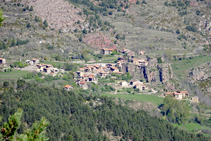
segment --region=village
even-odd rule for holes
[[[109,79],[109,77],[117,78],[114,75],[122,75],[126,74],[122,71],[122,64],[128,62],[138,67],[142,67],[143,66],[147,67],[148,65],[148,61],[145,55],[145,51],[142,50],[138,52],[139,57],[136,57],[134,52],[129,50],[130,49],[123,49],[117,51],[123,54],[119,56],[116,62],[117,63],[107,63],[85,64],[84,67],[78,68],[78,71],[74,72],[74,80],[77,85],[84,90],[89,89],[88,83],[92,83],[97,84],[99,79]],[[148,94],[152,93],[156,94],[157,92],[151,87],[149,83],[145,83],[137,79],[132,78],[132,79],[128,81],[122,80],[117,80],[113,83],[108,83],[108,84],[116,89],[115,94],[119,91],[126,88],[127,89],[132,89],[137,92],[148,93]],[[34,71],[35,71],[40,73],[44,75],[40,77],[43,79],[47,74],[53,77],[57,76],[62,77],[63,77],[64,73],[65,73],[65,69],[61,68],[59,69],[50,64],[46,64],[40,63],[39,59],[32,59],[30,60],[25,60],[25,63],[29,66],[33,66]],[[178,90],[174,92],[166,92],[161,94],[161,97],[170,96],[168,95],[175,97],[175,99],[182,100],[188,100],[189,96],[189,95],[188,91],[182,91]],[[104,55],[108,55],[112,53],[115,49],[106,48],[102,48],[101,50],[100,48],[100,53]],[[198,103],[199,101],[198,97],[197,96],[190,98],[190,101],[194,103]],[[66,90],[70,90],[74,87],[73,86],[69,84],[62,88]],[[0,58],[0,65],[6,65],[6,60],[2,58]]]

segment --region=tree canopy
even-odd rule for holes
[[[164,99],[164,103],[162,107],[162,111],[164,115],[165,117],[166,115],[167,120],[169,120],[171,122],[179,124],[182,124],[186,122],[189,116],[189,108],[186,101],[181,101],[171,98],[173,97],[168,96]]]
[[[0,108],[0,114],[3,115],[3,121],[7,121],[8,116],[15,113],[19,107],[23,109],[23,117],[21,121],[20,129],[18,130],[18,134],[23,134],[27,127],[27,126],[34,126],[31,124],[41,119],[43,115],[50,122],[46,131],[46,134],[51,141],[56,141],[60,140],[65,141],[70,139],[75,140],[96,140],[109,141],[108,137],[104,133],[113,133],[112,136],[119,136],[123,140],[132,140],[136,141],[143,140],[173,140],[177,141],[182,140],[200,141],[198,140],[208,141],[209,139],[201,134],[196,134],[187,132],[174,127],[167,122],[156,117],[152,117],[144,111],[136,111],[120,104],[116,104],[112,99],[112,98],[87,95],[85,91],[68,91],[47,87],[40,87],[36,84],[25,83],[24,85],[19,85],[17,92],[10,88],[1,95],[2,102]],[[85,102],[91,103],[86,105]]]
[[[2,22],[4,21],[3,14],[3,10],[0,9],[0,26],[2,26]]]

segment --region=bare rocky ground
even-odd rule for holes
[[[82,10],[67,2],[68,1],[60,0],[44,0],[46,1],[40,0],[33,0],[35,1],[27,0],[22,0],[21,4],[27,5],[29,6],[33,6],[34,10],[34,14],[42,19],[42,21],[47,20],[47,23],[48,21],[50,27],[55,29],[57,30],[62,29],[67,32],[67,31],[71,30],[73,31],[76,27],[75,22],[80,21],[83,23],[85,20],[85,16],[78,15],[80,14],[78,13],[83,11]],[[83,26],[80,28],[83,29]]]

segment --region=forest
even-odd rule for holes
[[[114,99],[103,96],[99,97],[98,96],[88,95],[82,91],[67,91],[60,89],[48,87],[41,87],[37,84],[33,83],[26,83],[22,80],[18,80],[17,85],[17,90],[14,90],[12,86],[5,90],[1,97],[0,96],[2,102],[0,108],[0,114],[3,118],[0,126],[2,126],[3,122],[7,122],[9,115],[13,115],[19,108],[23,109],[23,115],[21,119],[22,124],[18,130],[18,134],[24,134],[28,127],[31,127],[34,122],[41,120],[43,116],[48,120],[49,124],[46,130],[46,135],[50,141],[67,140],[101,140],[108,141],[109,139],[105,134],[106,132],[119,137],[121,141],[132,140],[136,141],[147,140],[172,140],[177,141],[181,140],[190,141],[205,141],[210,139],[201,134],[196,134],[187,132],[174,127],[166,121],[156,117],[152,117],[144,111],[136,111],[120,104],[116,104],[113,100]]]

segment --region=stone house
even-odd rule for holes
[[[31,60],[27,60],[24,62],[30,65],[33,65],[35,63]]]
[[[52,72],[51,71],[50,76],[55,77],[56,75],[56,74]]]
[[[147,86],[142,83],[137,83],[139,84],[134,84],[136,85],[132,88],[136,89],[143,90],[149,89],[146,87]]]
[[[128,52],[127,55],[128,57],[133,58],[134,58],[135,54],[135,53],[131,51],[132,52]]]
[[[6,59],[2,58],[0,58],[0,65],[6,65]]]
[[[55,68],[54,67],[51,71],[56,74],[59,72],[59,69]]]
[[[87,75],[85,75],[81,77],[81,79],[87,82],[88,81],[89,83],[89,76]]]
[[[105,78],[109,73],[109,72],[102,71],[98,74],[102,77],[100,78]]]
[[[183,98],[181,93],[174,92],[174,94],[173,94],[176,99],[182,99]]]
[[[94,77],[94,75],[89,75],[89,82],[92,82],[97,83],[97,79],[98,81],[97,77]]]
[[[67,85],[62,89],[67,90],[68,90],[68,91],[73,88],[71,85]]]
[[[126,53],[130,52],[130,50],[128,49],[123,49],[121,52],[125,54]]]
[[[85,75],[85,73],[80,71],[77,71],[76,73],[78,77],[81,77]]]
[[[88,89],[87,82],[85,81],[80,81],[79,84],[80,87],[84,89]]]
[[[139,60],[137,59],[132,59],[131,62],[136,65],[139,65]]]
[[[120,60],[120,62],[119,60],[115,66],[118,68],[122,69],[122,64],[126,62],[124,60]]]
[[[193,103],[198,103],[199,101],[199,97],[197,96],[193,96],[195,97],[192,97],[190,102]]]
[[[102,54],[107,55],[111,54],[114,50],[112,49],[104,48],[102,49],[101,50]]]
[[[32,59],[33,63],[34,65],[35,63],[35,65],[39,63],[39,60],[37,59]]]
[[[46,68],[51,69],[53,69],[53,66],[51,65],[46,65],[45,64]]]
[[[62,67],[59,71],[62,73],[66,72],[65,71]]]
[[[188,91],[177,91],[177,92],[182,94],[183,97],[189,97],[189,95]]]
[[[125,57],[120,57],[119,56],[118,61],[126,62],[127,58]]]
[[[147,86],[143,84],[142,86],[142,90],[147,90],[149,88]]]
[[[120,81],[120,85],[123,87],[127,87],[128,85],[129,84],[125,81]]]
[[[94,72],[93,73],[99,74],[99,73],[104,70],[100,69],[96,69],[92,71]]]
[[[135,86],[137,84],[142,84],[144,83],[137,80],[132,80],[131,82],[130,80],[130,85],[133,86]]]
[[[109,63],[105,65],[107,66],[105,67],[109,68],[113,66],[113,65]]]
[[[101,69],[101,66],[97,64],[96,64],[93,66],[97,69]]]
[[[82,67],[84,68],[79,68],[79,70],[85,72],[86,68],[87,67]]]
[[[44,68],[42,64],[37,64],[37,72],[43,72],[44,70]]]
[[[111,69],[110,67],[111,71],[115,73],[115,72],[119,72],[119,69],[115,67],[111,67]]]
[[[110,70],[111,69],[107,67],[103,67],[103,71],[107,71],[106,72]]]
[[[97,69],[93,66],[86,66],[86,70],[84,71],[89,72],[91,72],[95,69]]]
[[[43,70],[45,73],[50,74],[51,72],[51,68],[44,68]]]
[[[142,49],[140,52],[139,50],[139,55],[144,55],[145,53],[144,49],[143,51]]]
[[[148,61],[142,60],[138,60],[140,66],[147,66],[148,65]]]
[[[173,96],[173,92],[167,92],[163,95],[166,96],[170,95]]]

